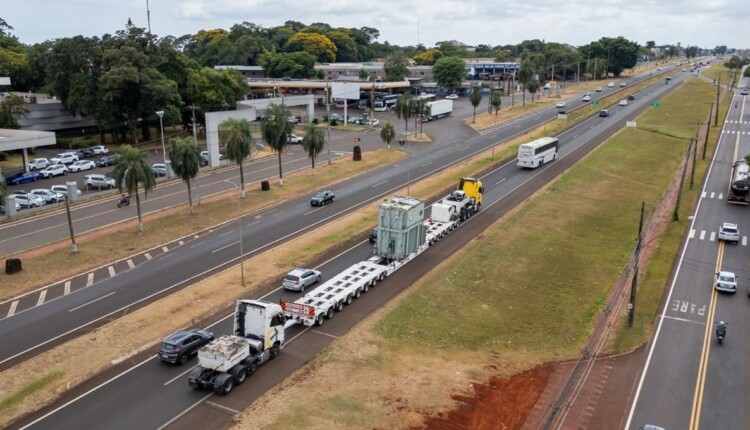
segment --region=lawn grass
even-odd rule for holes
[[[5,414],[10,409],[14,407],[23,401],[46,387],[55,381],[60,379],[64,376],[64,372],[60,371],[54,371],[34,380],[9,396],[5,397],[0,400],[0,415]]]

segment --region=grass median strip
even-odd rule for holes
[[[405,428],[422,423],[422,416],[440,413],[456,406],[450,395],[471,392],[471,382],[486,380],[488,376],[508,376],[543,362],[576,357],[591,330],[592,317],[600,310],[634,246],[641,201],[655,202],[675,176],[688,142],[678,132],[677,136],[635,128],[622,131],[528,201],[487,230],[471,247],[465,248],[333,344],[275,391],[269,393],[244,412],[236,428],[284,428],[284,423],[295,422],[311,428],[347,429],[336,421],[337,409],[331,406],[331,398],[343,396],[368,411],[352,418],[360,428]],[[709,107],[704,98],[711,85],[693,79],[662,101],[662,108],[645,114],[638,122],[658,124],[663,121],[666,129],[707,117]],[[674,223],[661,243],[665,248],[657,258],[659,269],[650,280],[639,314],[643,327],[614,346],[626,349],[644,341],[649,334],[655,309],[664,287],[665,269],[671,265],[685,222]],[[283,405],[291,404],[307,413],[303,417]],[[344,375],[358,375],[344,381]],[[650,266],[645,276],[652,276]]]

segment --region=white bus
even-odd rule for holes
[[[381,97],[376,99],[373,104],[373,110],[377,112],[383,112],[394,106],[397,102],[399,94],[391,94],[389,95],[385,95]]]
[[[559,147],[559,139],[552,137],[543,137],[532,142],[519,145],[517,163],[519,167],[535,168],[556,159]]]

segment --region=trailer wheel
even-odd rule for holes
[[[377,278],[373,278],[370,283],[370,286],[374,288],[376,285],[378,280]]]
[[[324,321],[322,313],[321,315],[318,315],[315,320],[315,325],[318,326],[322,326],[322,325]]]
[[[378,279],[381,281],[387,276],[386,272],[381,272]]]
[[[335,306],[334,307],[335,311],[338,312],[342,311],[344,306],[344,300],[337,302]]]
[[[253,375],[256,371],[258,367],[257,362],[255,361],[253,361],[246,367],[246,371],[247,375]]]
[[[349,295],[348,295],[345,301],[346,306],[351,304],[353,300],[353,296],[351,294]]]
[[[370,285],[369,283],[365,283],[363,287],[362,286],[362,291],[365,293],[367,293],[369,289]]]
[[[239,386],[244,382],[247,376],[246,369],[241,365],[237,365],[232,368],[229,372],[231,374],[235,384]]]
[[[334,308],[332,307],[330,308],[329,308],[326,314],[326,316],[328,319],[332,319],[334,315]]]
[[[357,288],[354,294],[354,298],[357,299],[361,296],[361,289]]]

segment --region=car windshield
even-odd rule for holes
[[[324,193],[323,192],[319,192],[314,195],[315,198],[322,198],[324,197]]]
[[[736,234],[737,232],[736,228],[724,227],[723,230],[724,233],[731,234]]]

